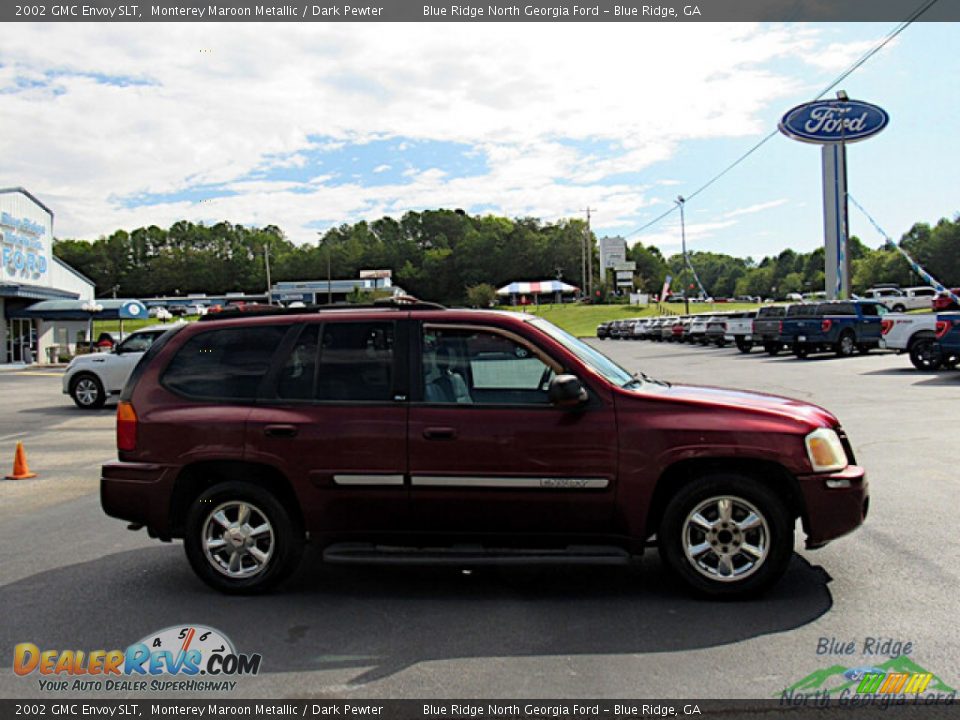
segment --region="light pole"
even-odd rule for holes
[[[320,235],[319,243],[324,246],[326,250],[327,272],[327,304],[332,306],[332,292],[331,269],[331,254],[330,243],[325,240],[322,233],[318,232],[319,237]]]
[[[688,265],[685,240],[685,219],[684,210],[685,200],[683,196],[678,195],[676,202],[680,209],[681,223],[682,253],[684,265]],[[689,300],[688,295],[689,289],[684,286],[684,292],[685,314],[689,315]]]
[[[269,254],[269,245],[265,243],[264,247],[265,267],[266,273],[267,295],[268,304],[272,304],[271,281]]]

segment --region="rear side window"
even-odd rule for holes
[[[395,333],[393,322],[343,322],[325,324],[323,328],[316,385],[316,399],[330,401],[390,401],[392,397]]]
[[[220,329],[200,333],[189,339],[177,353],[163,374],[162,383],[171,390],[191,397],[239,400],[256,398],[260,382],[269,370],[274,353],[285,335],[287,326],[258,326]]]
[[[788,308],[787,313],[787,317],[811,317],[817,315],[819,306],[815,305],[793,305]]]
[[[764,307],[759,310],[756,317],[760,319],[765,318],[783,317],[785,313],[783,306],[770,306],[768,307]]]

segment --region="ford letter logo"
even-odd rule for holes
[[[779,125],[780,131],[786,135],[797,140],[813,143],[828,143],[853,142],[865,139],[878,133],[885,128],[889,121],[889,116],[882,108],[868,103],[854,100],[841,101],[837,100],[825,100],[802,104],[788,111],[783,117]]]

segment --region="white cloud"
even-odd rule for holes
[[[785,198],[754,204],[749,206],[731,211],[725,214],[724,217],[731,218],[749,214],[754,214],[762,211],[780,206],[789,201]]]
[[[0,92],[4,92],[0,149],[5,159],[0,184],[25,185],[56,207],[58,236],[94,237],[117,228],[204,218],[216,213],[235,222],[281,225],[295,241],[313,240],[315,223],[336,223],[423,207],[493,206],[502,213],[556,218],[580,214],[587,205],[600,207],[603,224],[633,223],[638,212],[658,201],[649,195],[652,187],[678,182],[651,177],[647,184],[610,183],[620,173],[637,173],[671,157],[682,142],[695,139],[754,137],[765,128],[762,111],[806,87],[799,79],[772,71],[768,64],[788,57],[820,65],[823,46],[812,29],[725,24],[404,24],[401,33],[391,24],[237,24],[25,24],[6,36],[0,52]],[[461,142],[483,157],[488,171],[472,177],[457,177],[438,167],[404,170],[405,183],[365,186],[361,182],[331,183],[353,168],[320,167],[308,183],[242,179],[253,171],[308,167],[310,152],[395,137],[398,150],[414,151],[419,141]],[[145,193],[174,194],[205,184],[222,184],[239,195],[202,202],[173,202],[129,208],[121,200]]]

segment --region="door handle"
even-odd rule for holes
[[[275,424],[277,425],[268,425],[264,427],[264,434],[269,437],[288,438],[296,437],[298,433],[298,428],[292,425]]]
[[[457,437],[457,433],[456,429],[449,427],[428,427],[422,432],[423,437],[428,440],[451,440]]]

